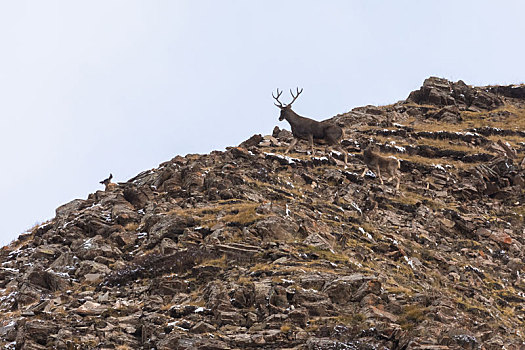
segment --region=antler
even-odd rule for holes
[[[293,100],[287,105],[290,105],[294,103],[294,102],[300,94],[300,92],[301,94],[303,90],[302,88],[299,92],[298,86],[296,89],[296,93],[297,93],[294,97],[294,95],[291,89],[290,90],[291,96],[292,94]]]
[[[278,100],[280,96],[282,93],[282,91],[279,92],[279,90],[277,87],[277,96],[274,96],[273,91],[272,93],[272,97],[280,104],[274,103],[277,107],[282,108],[284,108],[284,105]]]

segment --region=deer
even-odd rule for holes
[[[298,140],[304,140],[308,141],[311,149],[312,155],[314,155],[314,142],[326,145],[326,153],[330,147],[344,154],[344,161],[347,166],[347,153],[342,147],[340,143],[344,135],[343,129],[329,121],[318,121],[308,118],[300,116],[291,109],[292,105],[303,91],[297,88],[295,96],[291,88],[290,93],[293,98],[291,102],[285,105],[279,101],[282,91],[277,90],[277,97],[272,93],[272,97],[277,101],[276,106],[281,109],[279,121],[286,120],[290,124],[293,136],[293,140],[285,151],[285,155],[294,147]]]
[[[400,178],[398,172],[397,172],[400,167],[400,163],[398,159],[391,157],[386,157],[382,156],[374,151],[376,148],[373,146],[368,146],[363,153],[363,160],[366,166],[360,177],[364,177],[368,169],[376,172],[382,186],[384,184],[383,180],[381,176],[381,169],[383,169],[391,176],[386,180],[389,181],[393,178],[397,178],[396,190],[400,189],[399,188],[400,182]]]

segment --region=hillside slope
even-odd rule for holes
[[[272,136],[254,136],[239,146],[205,155],[178,156],[123,183],[56,208],[56,217],[24,234],[0,251],[0,346],[4,349],[250,349],[521,349],[525,348],[524,203],[525,107],[525,86],[474,87],[431,77],[404,101],[383,107],[362,106],[332,119],[345,127],[344,147],[351,155],[346,169],[340,155],[326,156],[321,150],[313,157],[307,154],[307,145],[299,143],[294,154],[283,155],[292,135],[276,127]],[[363,178],[362,148],[371,143],[401,160],[401,186],[398,192],[391,181],[382,186],[371,171]]]

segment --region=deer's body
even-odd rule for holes
[[[400,179],[398,174],[398,170],[400,167],[400,163],[398,159],[390,157],[385,157],[373,151],[372,147],[367,147],[363,153],[363,160],[366,165],[366,167],[361,175],[362,178],[368,169],[376,172],[381,184],[384,184],[381,175],[381,169],[385,170],[389,176],[388,180],[395,178],[397,179],[396,190],[399,189]]]
[[[296,138],[309,141],[311,135],[314,141],[332,146],[338,144],[341,140],[343,136],[343,130],[338,126],[328,122],[320,122],[300,116],[290,109],[284,117],[290,124],[293,136]]]
[[[344,135],[343,129],[340,127],[328,121],[316,121],[312,119],[300,116],[291,109],[292,104],[302,91],[297,90],[297,94],[295,95],[291,92],[293,99],[288,105],[283,105],[278,99],[282,92],[277,91],[277,96],[273,96],[277,101],[276,106],[281,109],[279,120],[285,120],[289,122],[292,132],[294,138],[285,152],[286,154],[294,147],[298,140],[308,140],[313,156],[314,152],[314,142],[326,145],[327,149],[331,147],[339,151],[344,154],[345,164],[347,164],[347,152],[341,147],[340,143]]]

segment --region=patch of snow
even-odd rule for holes
[[[204,312],[204,307],[199,307],[193,312],[198,313]]]
[[[476,267],[469,265],[468,265],[464,267],[465,270],[470,269],[478,273],[483,273],[484,271]]]
[[[414,262],[411,258],[410,260],[407,256],[404,256],[404,258],[407,263],[412,269],[413,270],[415,270]]]
[[[52,269],[47,269],[46,271],[61,277],[69,279],[70,277],[68,273],[62,272],[57,272]]]
[[[189,330],[187,329],[186,329],[177,325],[182,322],[180,320],[176,320],[178,321],[169,322],[167,325],[186,332]]]
[[[102,218],[107,222],[111,222],[111,215],[110,213],[106,213],[102,215]]]
[[[373,238],[371,234],[367,232],[361,227],[358,228],[359,230],[362,234],[368,236],[366,237],[372,240]]]
[[[376,178],[377,176],[375,173],[370,170],[366,170],[368,171],[364,174],[367,176],[371,177]]]
[[[286,216],[290,216],[291,212],[289,208],[287,202],[286,204]]]
[[[18,293],[19,292],[14,291],[12,292],[6,296],[0,296],[0,303],[4,301],[5,300],[10,300],[10,299],[14,300],[14,299]]]
[[[351,206],[357,210],[361,215],[363,214],[361,209],[360,208],[355,202],[351,202]],[[360,229],[362,229],[361,226]]]
[[[12,268],[3,268],[4,270],[9,272],[18,273],[19,271],[18,269]],[[6,262],[1,265],[8,263]]]
[[[4,346],[5,349],[15,349],[16,347],[16,343],[17,345],[16,341],[12,341],[14,342],[9,343]]]
[[[401,146],[395,146],[395,149],[399,152],[404,153],[406,152],[406,148]]]
[[[265,152],[264,154],[270,156],[272,156],[277,157],[277,158],[286,160],[288,163],[289,164],[295,164],[295,163],[300,161],[299,159],[290,157],[289,156],[279,155],[281,154],[269,153]]]
[[[457,341],[458,341],[463,344],[467,343],[472,343],[476,344],[478,343],[477,339],[473,336],[465,334],[460,334],[462,335],[454,335],[453,338],[454,339]]]
[[[92,240],[93,242],[93,238],[90,238],[88,239],[83,243],[82,248],[85,249],[91,249],[93,245]]]

